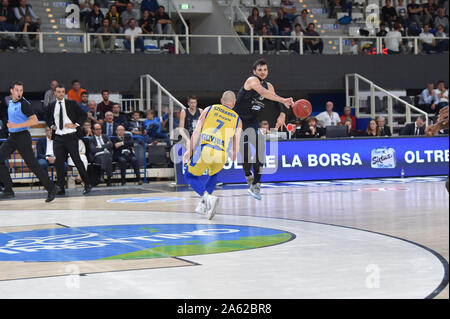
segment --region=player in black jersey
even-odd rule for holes
[[[255,198],[260,200],[260,186],[262,170],[265,160],[265,140],[259,131],[259,126],[258,113],[264,106],[264,99],[266,99],[278,102],[280,109],[280,114],[276,123],[275,129],[282,127],[285,123],[287,108],[291,107],[294,102],[292,98],[283,98],[277,95],[272,84],[266,81],[268,74],[268,63],[263,59],[258,59],[253,66],[253,74],[246,81],[238,93],[236,103],[234,110],[238,113],[242,121],[243,127],[243,133],[241,141],[242,157],[242,163],[249,188],[249,193]],[[251,158],[250,143],[256,148],[255,158]],[[253,174],[251,169],[253,165]]]

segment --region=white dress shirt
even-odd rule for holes
[[[63,122],[64,126],[66,123],[73,124],[73,123],[67,115],[65,103],[65,99],[61,100],[63,101],[56,101],[54,113],[54,121],[57,128],[55,134],[60,135],[64,135],[77,132],[76,131],[76,129],[68,128],[65,127],[61,128],[59,126],[60,107],[60,103],[62,104],[63,112]]]
[[[46,157],[56,157],[54,156],[53,145],[53,140],[47,138],[46,151]]]
[[[332,126],[338,125],[341,121],[338,113],[334,112],[333,111],[331,116],[327,111],[324,111],[316,116],[316,119],[322,123],[323,125],[323,127]]]

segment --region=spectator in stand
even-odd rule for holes
[[[364,131],[364,136],[381,136],[380,134],[380,130],[378,126],[377,127],[377,122],[373,119],[371,119],[369,123],[365,132]]]
[[[386,27],[384,23],[381,23],[379,27],[379,30],[376,34],[377,37],[385,37],[387,34]]]
[[[400,52],[400,46],[402,45],[402,41],[401,26],[398,22],[394,24],[394,29],[389,31],[386,36],[385,42],[385,46],[387,50],[388,54],[399,54]]]
[[[330,6],[329,13],[329,18],[335,18],[337,10],[336,11],[336,6],[340,6],[341,7],[341,11],[346,12],[348,12],[350,17],[352,14],[352,1],[344,0],[329,0],[329,8]]]
[[[301,137],[306,138],[320,138],[325,136],[324,132],[324,128],[319,126],[318,120],[314,117],[310,117],[306,119],[306,123],[304,133]]]
[[[356,128],[356,117],[351,114],[351,108],[350,106],[346,106],[344,109],[344,113],[340,117],[341,124],[344,124],[345,122],[345,120],[350,119],[351,121],[352,127],[353,129]]]
[[[316,116],[317,121],[319,125],[323,127],[340,125],[341,121],[341,120],[338,113],[333,111],[334,104],[330,101],[329,100],[326,104],[326,111],[322,112]]]
[[[261,32],[263,43],[263,50],[269,52],[269,53],[275,50],[279,51],[280,43],[277,39],[268,37],[266,36],[270,36],[270,34],[266,25],[263,25],[262,28]]]
[[[262,27],[263,23],[262,18],[260,17],[258,8],[254,7],[251,14],[248,18],[248,21],[251,26],[252,26],[254,33],[254,35],[258,35],[261,34]],[[250,34],[250,30],[247,30],[246,33],[249,34]],[[246,27],[247,28],[248,28],[247,24]]]
[[[87,117],[93,127],[94,124],[103,124],[103,113],[99,111],[97,111],[97,105],[95,101],[89,101],[88,103],[88,107],[89,109],[87,113]]]
[[[357,40],[358,39],[351,38],[350,41],[350,53],[354,55],[362,54],[360,53],[362,52],[359,44]]]
[[[16,16],[15,16],[13,8],[9,5],[9,1],[7,0],[1,0],[0,11],[0,31],[18,31],[19,29],[16,24]]]
[[[296,24],[300,24],[301,28],[302,31],[306,31],[306,30],[308,26],[308,11],[307,9],[303,9],[301,12],[301,15],[296,18],[295,21]]]
[[[348,118],[344,121],[343,126],[347,126],[347,135],[350,137],[358,136],[359,134],[357,133],[352,125],[352,120]]]
[[[148,10],[147,10],[142,13],[142,16],[138,24],[144,34],[154,34],[154,28],[153,30],[154,24],[154,19],[150,14]]]
[[[415,123],[410,123],[405,125],[400,134],[401,135],[417,136],[421,135],[425,135],[426,120],[424,116],[423,115],[419,115],[416,120]]]
[[[105,43],[108,48],[109,48],[109,52],[111,53],[113,52],[115,48],[115,44],[116,36],[104,35],[98,35],[97,37],[97,41],[95,46],[99,48],[103,54],[107,52],[105,47]],[[116,31],[111,25],[110,27],[110,22],[107,18],[103,20],[103,25],[97,29],[96,33],[100,34],[107,33],[113,34],[117,32]]]
[[[55,101],[56,101],[55,89],[58,84],[58,81],[54,80],[50,82],[50,88],[45,92],[44,97],[43,106],[45,110],[46,110],[49,104]]]
[[[403,24],[401,25],[406,25],[406,24],[408,20],[408,11],[407,7],[404,3],[404,0],[398,0],[397,6],[394,8],[396,8],[397,18],[397,22]]]
[[[19,6],[14,8],[14,14],[16,18],[19,29],[22,30],[25,23],[25,17],[28,15],[32,17],[32,21],[40,23],[39,18],[34,12],[31,7],[31,5],[27,4],[27,0],[20,0],[19,5]]]
[[[38,43],[39,39],[39,35],[37,34],[24,34],[23,33],[22,38],[26,47],[29,51],[37,50],[36,44]],[[25,21],[22,32],[40,32],[40,24],[32,21],[32,19],[30,15],[26,15],[25,17]]]
[[[126,6],[126,10],[125,10],[120,14],[121,22],[122,26],[126,27],[129,23],[130,19],[138,20],[138,16],[134,10],[133,11],[134,8],[133,3],[129,2]]]
[[[428,83],[426,88],[424,89],[420,95],[418,106],[420,109],[428,113],[433,113],[436,111],[436,107],[439,102],[439,99],[434,88],[434,84],[432,83]]]
[[[296,13],[296,7],[293,1],[287,0],[282,0],[280,6],[281,10],[283,10],[284,15],[291,23],[295,20],[298,15]]]
[[[120,15],[117,10],[117,8],[115,5],[111,5],[110,9],[107,14],[106,17],[109,21],[111,27],[114,28],[115,32],[113,33],[121,33],[121,24]]]
[[[397,12],[395,8],[391,5],[391,0],[386,0],[386,5],[382,8],[381,13],[381,21],[390,28],[392,28],[393,24],[398,21]]]
[[[278,35],[279,33],[279,29],[274,17],[271,12],[271,9],[269,8],[265,8],[264,11],[264,15],[261,19],[264,26],[265,25],[267,28],[267,30],[270,35]]]
[[[318,38],[306,38],[308,39],[304,39],[304,42],[305,48],[311,50],[312,54],[315,54],[315,50],[318,50],[319,54],[322,54],[323,48],[323,43],[322,39]],[[314,32],[315,25],[314,23],[310,23],[305,33],[303,34],[306,36],[319,36],[319,35],[315,30]]]
[[[87,91],[81,93],[81,100],[78,104],[84,111],[89,112],[89,108],[88,104],[89,100],[88,102],[89,95]]]
[[[104,18],[103,14],[100,9],[99,5],[97,3],[93,5],[93,9],[89,14],[87,18],[87,28],[88,32],[95,33],[99,27],[102,27]]]
[[[164,107],[163,110],[162,122],[161,123],[163,132],[169,132],[169,118],[170,112],[168,107]],[[173,129],[180,127],[181,119],[181,110],[174,109],[173,120]]]
[[[149,11],[150,16],[153,18],[158,10],[159,6],[159,4],[157,0],[144,0],[141,2],[141,6],[140,9],[142,13],[146,11]]]
[[[67,97],[69,100],[73,100],[77,102],[77,103],[81,102],[81,93],[86,91],[85,89],[81,88],[81,84],[79,80],[73,80],[72,83],[72,87],[67,93]]]
[[[88,21],[88,18],[89,14],[93,9],[93,5],[95,4],[95,0],[78,0],[78,4],[80,11],[80,26],[84,29]],[[73,2],[76,4],[77,4],[75,1]]]
[[[379,116],[376,118],[376,122],[379,129],[380,135],[381,136],[391,136],[391,129],[387,124],[386,126],[386,121],[384,117],[383,116]]]
[[[299,52],[299,48],[300,50],[299,43],[299,37],[303,35],[303,33],[301,30],[301,25],[296,23],[295,28],[291,33],[292,39],[290,42],[289,46],[289,50],[300,53]]]
[[[429,25],[427,24],[425,25],[424,26],[423,31],[419,36],[419,40],[422,46],[422,50],[428,54],[432,53],[430,52],[436,50],[436,42],[434,36],[430,31]]]
[[[108,136],[102,133],[102,126],[99,124],[94,124],[94,135],[89,138],[89,146],[90,158],[92,158],[94,163],[100,165],[101,172],[100,177],[100,182],[104,182],[104,175],[106,172],[107,178],[107,186],[111,186],[112,168],[112,159],[113,145],[111,141]]]
[[[440,110],[444,107],[448,105],[449,105],[449,100],[448,89],[445,88],[445,82],[441,80],[437,82],[437,88],[435,91],[436,94],[439,100],[437,105],[435,114],[438,115]]]
[[[443,8],[439,8],[438,11],[438,15],[435,17],[434,22],[434,26],[436,30],[439,26],[442,26],[444,30],[444,32],[448,34],[449,32],[449,21],[448,17],[445,16],[445,11]]]
[[[291,138],[293,139],[300,138],[304,137],[305,131],[306,122],[300,119],[296,118],[293,122],[294,128],[293,132],[291,134]]]
[[[102,97],[102,102],[100,102],[97,106],[97,111],[101,112],[103,115],[104,116],[106,112],[112,112],[114,103],[113,101],[110,101],[109,96],[109,90],[104,89],[101,93]]]
[[[115,0],[114,4],[116,7],[119,14],[120,15],[124,10],[125,12],[126,8],[127,4],[131,1],[127,0]]]
[[[279,31],[279,35],[290,35],[291,33],[291,25],[288,19],[287,20],[284,16],[283,10],[279,9],[278,12],[278,16],[276,22],[278,26]]]
[[[434,0],[427,0],[429,1],[425,4],[423,4],[423,16],[424,24],[427,24],[434,25],[434,20],[437,15],[439,7],[435,2],[434,4]]]
[[[116,134],[116,130],[118,125],[114,122],[114,116],[112,112],[106,112],[104,121],[102,125],[102,133],[103,131],[108,137],[113,136]]]
[[[449,50],[449,39],[436,39],[436,50],[438,53],[442,53]],[[442,25],[439,25],[437,28],[435,37],[438,38],[448,37],[448,34],[445,33]]]
[[[165,7],[163,6],[159,6],[157,13],[155,15],[155,21],[156,33],[161,34],[171,34],[173,33],[172,28],[172,21],[168,15],[165,11]]]
[[[111,141],[114,147],[113,157],[114,161],[118,162],[121,173],[121,184],[123,187],[126,183],[126,171],[128,163],[132,167],[136,176],[136,179],[139,185],[143,185],[140,176],[139,163],[135,155],[133,150],[134,146],[134,142],[132,137],[130,134],[126,134],[124,125],[119,125],[116,130],[116,136],[112,137]]]
[[[55,165],[56,160],[53,148],[53,144],[52,135],[53,130],[46,126],[45,135],[39,139],[36,144],[36,155],[39,165],[47,172],[48,167]]]
[[[124,33],[125,35],[124,45],[127,49],[131,51],[131,35],[135,36],[134,38],[134,42],[135,48],[138,48],[143,54],[144,50],[144,41],[142,37],[135,37],[138,35],[142,34],[142,30],[140,27],[136,26],[136,20],[132,18],[132,19],[129,20],[129,28],[126,29]]]
[[[153,110],[148,110],[146,113],[147,116],[144,122],[145,128],[147,132],[147,134],[150,138],[151,140],[160,139],[166,139],[168,138],[167,134],[163,133],[161,133],[161,123],[159,118],[155,116],[155,111]]]
[[[90,121],[86,121],[83,125],[83,136],[86,137],[91,137],[93,134],[92,129],[92,125]]]
[[[117,125],[121,125],[125,127],[129,126],[128,125],[128,122],[125,114],[123,114],[120,110],[120,106],[118,103],[114,103],[113,105],[112,112],[114,117],[114,121]]]
[[[422,18],[423,7],[415,2],[417,1],[415,0],[410,0],[410,2],[407,7],[408,13],[409,18],[411,23],[415,23],[417,27],[421,28],[423,24],[423,16]]]
[[[128,130],[134,135],[136,135],[145,136],[146,134],[144,122],[140,120],[140,112],[138,111],[134,111],[132,115],[132,119],[129,121],[128,126]]]
[[[259,130],[263,135],[267,135],[270,134],[270,127],[268,121],[264,120],[262,122],[261,120],[260,126],[260,130]]]

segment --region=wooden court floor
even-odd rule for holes
[[[444,186],[444,180],[429,180],[431,181],[388,182],[380,183],[376,180],[358,184],[297,184],[293,183],[279,184],[263,184],[261,202],[248,196],[246,189],[240,186],[227,185],[217,188],[216,193],[220,198],[220,202],[216,217],[212,222],[226,216],[237,216],[260,217],[265,219],[303,221],[333,225],[359,229],[391,236],[415,243],[434,251],[445,259],[448,267],[449,253],[449,196]],[[207,221],[201,216],[193,214],[198,198],[195,193],[186,188],[171,187],[168,182],[156,182],[141,186],[115,187],[110,188],[96,187],[90,196],[81,196],[81,188],[67,191],[68,196],[59,197],[49,204],[44,203],[44,193],[36,190],[17,190],[15,199],[0,202],[0,228],[37,224],[57,223],[64,218],[64,224],[88,225],[101,222],[108,226],[108,219],[100,220],[102,215],[96,215],[94,223],[89,211],[142,212],[166,212],[167,216],[181,213],[192,219],[192,215],[200,221]],[[19,219],[18,211],[27,212],[40,212],[28,220]],[[446,287],[433,297],[449,299],[448,281]],[[52,212],[52,220],[47,219],[45,211]],[[152,215],[148,215],[148,222],[152,222]],[[0,282],[0,293],[2,290],[2,282]],[[78,212],[70,215],[71,211]]]

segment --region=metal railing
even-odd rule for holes
[[[322,35],[316,36],[298,36],[286,35],[282,36],[264,35],[254,35],[253,30],[250,25],[250,35],[199,35],[187,34],[183,35],[173,34],[152,34],[130,35],[130,53],[136,53],[135,41],[137,38],[148,39],[156,38],[158,42],[163,38],[170,38],[173,42],[175,54],[183,54],[180,45],[180,37],[185,37],[188,45],[191,38],[217,38],[217,54],[222,54],[222,39],[229,38],[249,39],[249,52],[262,54],[265,52],[264,47],[264,42],[269,39],[291,43],[295,41],[299,43],[297,51],[300,55],[305,54],[304,49],[305,41],[309,40],[320,39],[324,45],[330,45],[335,47],[333,54],[349,54],[349,42],[351,38],[365,43],[369,43],[376,50],[372,50],[367,54],[386,54],[383,49],[383,42],[386,38],[382,37],[348,36],[341,35],[337,36]],[[79,40],[82,44],[82,53],[93,52],[93,39],[100,36],[112,36],[120,39],[125,37],[125,34],[109,33],[68,33],[42,32],[0,32],[0,36],[31,34],[38,35],[38,52],[45,53],[44,42],[46,36],[69,37],[79,37]],[[420,54],[420,37],[415,37],[409,36],[407,37],[402,37],[402,40],[408,40],[412,45],[414,55]],[[435,40],[449,40],[449,37],[435,37]],[[63,49],[70,53],[70,48],[66,47]],[[257,50],[254,50],[254,44],[257,44]],[[185,54],[189,54],[188,46]]]
[[[388,119],[387,119],[391,129],[391,133],[393,133],[393,125],[392,125],[394,117],[393,106],[393,99],[405,106],[406,116],[406,121],[411,123],[411,109],[420,114],[424,115],[427,123],[429,118],[428,113],[405,101],[394,95],[390,92],[376,85],[371,81],[360,75],[355,73],[353,74],[345,74],[345,81],[346,105],[349,106],[353,105],[355,109],[355,116],[358,118],[375,118],[376,114],[375,91],[379,91],[383,93],[387,96],[387,109]],[[361,81],[369,85],[370,89],[370,114],[362,114],[360,111],[360,101],[359,97],[360,91],[360,81]],[[350,93],[350,78],[354,77],[353,92],[353,97]],[[353,100],[353,103],[350,101]]]

